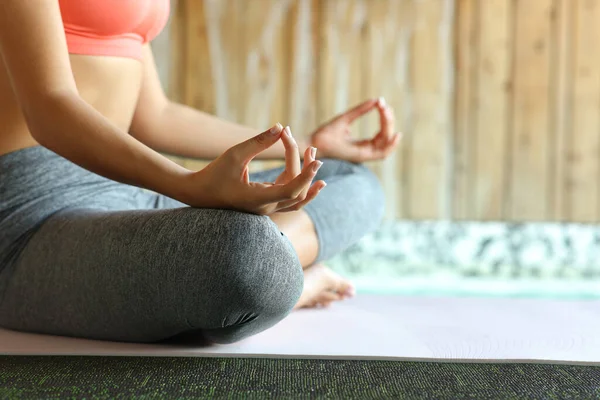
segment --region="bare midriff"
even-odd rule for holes
[[[73,73],[80,96],[88,103],[122,130],[128,131],[132,120],[141,86],[142,74],[142,64],[140,60],[125,57],[80,55],[71,54],[70,59]],[[25,119],[11,87],[10,80],[6,70],[0,61],[0,156],[18,150],[38,145],[30,133]]]

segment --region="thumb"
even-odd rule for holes
[[[240,143],[231,149],[237,158],[242,161],[244,166],[248,163],[257,155],[270,147],[279,140],[283,128],[281,124],[279,122],[270,129]]]

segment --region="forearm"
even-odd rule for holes
[[[191,172],[143,144],[118,128],[75,94],[50,95],[40,100],[30,109],[25,111],[30,129],[35,139],[44,146],[84,168],[110,179],[124,183],[146,188],[176,199],[183,199],[181,180]]]
[[[204,159],[213,159],[219,156],[226,150],[237,144],[257,135],[258,130],[220,119],[214,116],[181,104],[173,102],[168,102],[159,116],[155,116],[154,123],[144,125],[143,132],[134,133],[139,140],[156,150],[170,154],[186,157]],[[257,156],[256,159],[284,159],[284,148],[281,142],[277,143]],[[296,137],[302,155],[307,145],[306,141]]]

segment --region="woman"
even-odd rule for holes
[[[284,318],[293,308],[325,305],[353,294],[351,284],[319,264],[377,227],[383,214],[382,192],[374,176],[356,162],[385,158],[400,140],[393,130],[393,114],[383,101],[370,100],[333,119],[310,136],[310,143],[296,143],[290,130],[278,124],[263,134],[169,101],[161,89],[149,43],[163,28],[169,13],[169,0],[3,0],[0,4],[0,119],[3,123],[0,139],[0,326],[26,331],[109,340],[151,342],[194,330],[216,343],[231,343],[266,329]],[[350,122],[375,108],[381,115],[381,131],[371,140],[353,142],[347,135]],[[158,152],[215,160],[202,171],[191,171],[171,161]],[[254,158],[285,158],[285,167],[248,176],[248,162]],[[323,161],[316,160],[316,146]]]

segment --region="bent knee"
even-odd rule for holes
[[[218,230],[216,247],[211,264],[214,271],[213,279],[216,285],[212,289],[231,310],[245,310],[250,313],[265,314],[284,317],[293,308],[303,289],[303,274],[301,265],[297,255],[289,240],[279,230],[276,224],[268,217],[242,213],[232,213],[225,218]]]
[[[332,170],[336,170],[337,176],[345,176],[348,184],[341,188],[347,198],[352,199],[355,210],[365,217],[368,217],[368,221],[375,227],[379,225],[383,219],[385,211],[385,193],[379,179],[376,174],[363,164],[358,164],[340,160],[329,160]]]
[[[364,170],[361,175],[361,178],[364,179],[366,202],[365,206],[367,211],[372,217],[373,223],[374,221],[378,226],[384,218],[386,202],[385,199],[385,193],[382,184],[376,175],[366,167],[363,166]]]
[[[184,260],[186,279],[178,281],[184,283],[178,288],[185,294],[179,297],[186,300],[182,308],[190,327],[205,330],[212,340],[219,343],[231,343],[259,332],[277,323],[290,313],[302,293],[304,280],[302,268],[294,249],[289,241],[268,217],[236,212],[224,212],[219,217],[219,226],[215,227],[210,252],[204,253],[206,258],[193,261]],[[193,262],[202,264],[203,268],[194,268]]]
[[[238,247],[233,254],[235,261],[230,267],[232,274],[231,281],[243,305],[254,310],[258,313],[275,317],[287,315],[296,303],[300,296],[303,288],[303,270],[297,255],[290,241],[281,233],[276,224],[267,217],[257,216],[250,221],[252,225],[251,235],[246,236],[244,247]]]

